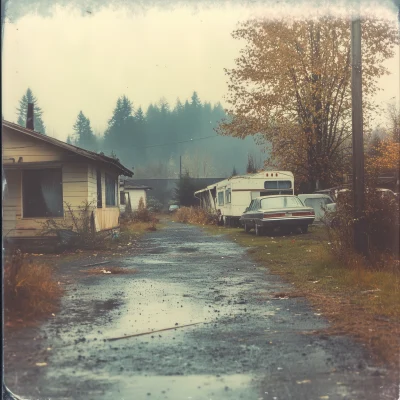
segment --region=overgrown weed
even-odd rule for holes
[[[13,320],[20,318],[28,320],[52,313],[57,309],[59,300],[63,292],[54,275],[54,269],[49,265],[37,262],[29,263],[24,259],[22,253],[17,251],[11,256],[6,257],[4,265],[4,287],[5,317],[9,320]]]
[[[204,225],[217,225],[218,222],[217,215],[209,212],[207,210],[197,207],[182,207],[176,211],[175,215],[178,222],[184,223],[188,223]]]

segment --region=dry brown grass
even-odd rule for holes
[[[217,225],[217,220],[216,216],[201,208],[195,207],[182,207],[176,211],[175,215],[175,219],[179,222],[184,223],[188,223],[204,225]]]
[[[105,266],[101,266],[103,267],[89,268],[91,269],[82,270],[80,271],[90,275],[103,275],[122,274],[134,274],[138,273],[138,270],[118,267],[113,266],[109,267]]]
[[[60,285],[56,280],[54,276],[54,270],[50,265],[38,263],[32,263],[22,262],[17,273],[13,277],[13,266],[11,261],[6,261],[4,268],[4,286],[5,316],[7,320],[15,320],[20,318],[27,320],[50,314],[56,310],[63,291]]]
[[[279,275],[293,285],[293,292],[272,294],[274,298],[303,296],[310,300],[316,313],[330,320],[330,327],[327,332],[334,334],[349,334],[367,346],[378,361],[384,362],[398,367],[400,351],[399,335],[400,331],[400,273],[394,262],[393,267],[379,270],[364,267],[361,262],[351,266],[345,265],[334,257],[326,230],[321,227],[310,227],[310,234],[267,237],[257,237],[253,234],[246,234],[242,229],[207,227],[209,231],[228,234],[234,241],[248,248],[249,253],[253,259],[265,265],[271,273]],[[271,298],[271,294],[265,294],[265,298]]]

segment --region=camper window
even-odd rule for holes
[[[224,192],[218,192],[218,204],[219,206],[224,205]]]
[[[291,181],[265,181],[264,186],[265,189],[290,189],[292,188],[292,184]]]
[[[225,199],[227,204],[231,203],[231,189],[227,189],[225,192]]]

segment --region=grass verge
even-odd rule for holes
[[[369,348],[376,361],[386,363],[398,367],[400,351],[399,335],[400,331],[400,276],[398,270],[379,271],[360,267],[354,268],[344,267],[333,256],[325,227],[312,226],[308,234],[299,235],[269,236],[256,237],[253,233],[247,234],[241,229],[214,227],[205,227],[209,232],[228,235],[234,241],[247,248],[252,259],[266,266],[271,273],[280,275],[286,281],[294,286],[294,292],[276,296],[304,296],[310,301],[316,310],[331,323],[326,333],[337,334],[349,334]]]

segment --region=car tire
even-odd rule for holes
[[[244,229],[246,233],[250,232],[250,228],[251,229],[245,222],[244,227]]]
[[[260,225],[255,224],[255,232],[256,236],[262,236],[262,227],[258,226]]]
[[[302,225],[300,228],[302,233],[307,233],[308,231],[308,225]]]

